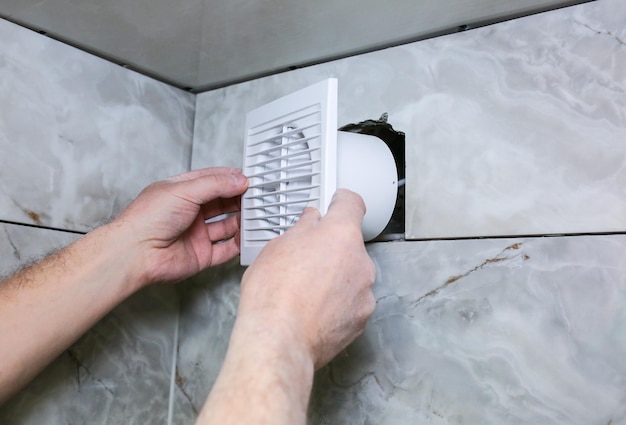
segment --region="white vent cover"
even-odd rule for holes
[[[318,208],[322,214],[326,212],[337,185],[337,79],[328,79],[253,110],[247,114],[243,171],[249,179],[249,188],[242,198],[241,265],[250,265],[267,242],[283,233],[297,221],[305,207],[310,206]]]

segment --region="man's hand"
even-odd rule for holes
[[[364,247],[361,224],[365,209],[362,199],[351,191],[339,190],[323,219],[316,209],[306,209],[297,224],[282,236],[269,243],[243,277],[238,315],[222,370],[197,423],[226,425],[244,423],[267,424],[304,424],[314,369],[323,366],[360,334],[375,306],[372,287],[375,276],[375,268]]]
[[[0,283],[0,404],[29,381],[52,360],[119,303],[146,284],[183,279],[209,266],[227,261],[238,254],[239,221],[237,216],[231,216],[223,220],[206,224],[204,220],[226,213],[238,212],[240,203],[239,196],[247,189],[247,180],[239,170],[214,168],[190,172],[149,186],[138,197],[116,220],[91,232],[57,253]]]
[[[182,174],[150,185],[132,202],[112,224],[127,234],[136,244],[140,255],[137,266],[142,268],[138,278],[146,283],[177,281],[188,277],[208,267],[226,262],[239,254],[239,215],[233,215],[215,222],[205,223],[205,221],[224,214],[234,213],[240,211],[240,196],[247,188],[248,182],[239,169],[225,168],[209,168]]]
[[[296,338],[293,344],[304,346],[316,368],[325,365],[361,333],[376,304],[371,288],[375,278],[375,268],[365,249],[361,229],[362,219],[365,213],[365,206],[361,198],[352,192],[339,190],[336,194],[326,215],[322,218],[317,210],[310,208],[305,210],[297,224],[282,237],[274,240],[267,245],[243,277],[239,314],[240,318],[270,329],[273,335],[279,336],[282,331]]]

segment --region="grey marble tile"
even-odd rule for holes
[[[0,279],[11,274],[21,267],[40,259],[53,252],[69,244],[80,236],[75,234],[65,232],[51,231],[30,227],[0,223]]]
[[[490,0],[442,0],[435,2],[424,0],[396,0],[391,4],[370,0],[363,0],[357,4],[349,0],[323,0],[315,3],[296,3],[282,2],[261,4],[244,1],[230,1],[226,7],[214,3],[205,9],[199,53],[199,84],[213,87],[287,69],[292,66],[321,62],[329,59],[372,50],[448,31],[454,31],[461,25],[470,25],[494,21],[562,6],[567,2],[556,0],[522,0],[512,1]]]
[[[626,10],[621,1],[605,0],[472,31],[467,37],[452,37],[425,43],[419,52],[411,52],[415,64],[428,63],[427,67],[416,67],[412,78],[418,81],[413,102],[405,104],[398,115],[415,116],[405,130],[417,141],[408,147],[406,219],[408,236],[417,238],[468,236],[603,232],[626,230],[626,171],[626,57],[625,32]]]
[[[317,375],[311,409],[311,423],[409,423],[556,424],[623,423],[626,419],[626,409],[624,405],[626,370],[622,359],[626,351],[626,323],[623,315],[626,299],[626,236],[598,236],[587,237],[465,241],[377,245],[372,251],[380,272],[376,285],[377,307],[363,337]]]
[[[174,337],[178,307],[177,289],[172,286],[150,288],[138,293],[114,310],[57,359],[22,391],[0,408],[0,423],[20,425],[59,424],[131,424],[166,423],[170,396],[170,380],[174,351]],[[0,225],[0,269],[5,275],[17,266],[70,243],[77,235],[13,225]]]
[[[390,124],[407,134],[406,228],[409,239],[622,231],[626,229],[626,199],[623,189],[626,183],[626,50],[625,8],[620,0],[603,0],[328,63],[239,84],[198,95],[193,167],[222,164],[240,166],[246,112],[274,99],[328,77],[339,78],[339,125],[377,117],[388,111]]]
[[[142,188],[153,181],[185,171],[189,168],[195,100],[193,96],[0,19],[0,183],[0,219],[82,231],[90,229],[118,213]]]
[[[198,61],[204,4],[203,0],[183,0],[173,3],[166,0],[152,1],[148,11],[144,3],[121,0],[113,0],[105,2],[91,1],[57,0],[51,1],[28,0],[19,2],[7,1],[0,2],[0,14],[35,28],[44,30],[58,38],[86,48],[104,56],[176,83],[183,87],[195,84],[198,79]]]
[[[309,415],[310,424],[342,423],[351,424],[375,423],[404,424],[416,423],[555,424],[623,423],[626,419],[626,364],[622,361],[626,353],[626,261],[626,235],[573,237],[380,243],[368,246],[377,267],[375,289],[377,306],[363,336],[316,375]],[[193,423],[194,413],[202,405],[218,372],[234,320],[241,269],[233,264],[187,287],[182,302],[178,365],[180,397],[174,413],[178,423]]]
[[[1,0],[0,15],[6,16],[92,50],[160,76],[183,87],[199,88],[220,85],[304,63],[320,62],[328,58],[348,55],[446,31],[455,31],[458,26],[480,23],[557,7],[580,0],[442,0],[435,2],[428,0],[395,0],[392,5],[374,0],[361,0],[357,5],[349,0],[319,0],[315,2],[265,2],[197,0],[152,0],[148,11],[143,2],[83,0]]]
[[[183,284],[181,294],[179,332],[178,337],[175,397],[174,401],[173,422],[179,424],[193,424],[219,372],[226,350],[236,315],[239,298],[239,284],[245,268],[241,267],[236,259],[226,264],[203,272]]]

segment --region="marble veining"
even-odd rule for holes
[[[407,234],[411,238],[623,231],[626,227],[626,200],[623,189],[626,181],[626,50],[620,41],[626,10],[619,1],[601,1],[472,31],[464,38],[458,36],[426,42],[415,57],[416,61],[429,63],[417,72],[419,99],[403,106],[398,115],[418,116],[405,131],[420,139],[408,148],[407,191]]]
[[[0,422],[24,425],[80,423],[111,424],[130,424],[165,423],[168,414],[170,373],[173,351],[173,336],[177,307],[174,287],[155,288],[138,294],[120,306],[101,321],[75,344],[67,350],[21,392],[0,408]]]
[[[194,108],[194,96],[123,68],[5,21],[0,19],[0,176],[0,219],[57,228],[86,231],[114,216],[149,183],[187,170],[189,166]]]
[[[377,266],[375,289],[377,306],[363,336],[316,375],[309,420],[311,424],[342,423],[352,424],[379,423],[587,424],[626,423],[626,366],[623,359],[626,354],[626,267],[626,235],[604,236],[380,243],[367,247]],[[182,299],[178,365],[179,394],[175,411],[176,423],[192,423],[217,375],[234,321],[242,268],[233,263],[188,285]]]
[[[0,423],[13,425],[68,424],[131,424],[166,423],[170,392],[169,384],[173,352],[173,342],[178,304],[176,288],[172,286],[153,287],[138,293],[114,310],[57,359],[24,389],[0,408]],[[0,274],[5,277],[22,264],[26,264],[68,244],[79,235],[14,225],[0,224]]]
[[[626,10],[618,0],[599,1],[260,79],[198,95],[191,166],[240,165],[244,115],[248,110],[331,75],[340,79],[339,124],[355,122],[388,113],[393,126],[407,134],[407,237],[417,238],[623,231],[626,220],[625,163]],[[626,424],[626,271],[626,235],[377,243],[367,247],[377,266],[377,308],[363,336],[317,375],[309,412],[309,423],[586,424]],[[195,98],[0,20],[0,150],[0,219],[86,231],[119,211],[146,183],[187,169]],[[174,287],[161,287],[141,292],[116,309],[0,411],[0,423],[32,424],[49,423],[165,423],[173,373],[173,423],[192,424],[219,371],[235,318],[243,269],[234,262],[196,276],[182,288],[178,344],[172,344],[179,297]],[[76,235],[0,224],[0,274],[71,241]],[[176,368],[170,369],[176,351]]]
[[[185,282],[181,290],[179,337],[177,347],[178,353],[175,382],[173,424],[193,424],[220,370],[236,315],[239,299],[239,283],[245,270],[236,259],[228,263],[206,271]]]
[[[409,239],[573,233],[613,232],[626,230],[626,143],[626,28],[626,10],[620,0],[602,0],[472,30],[280,74],[198,95],[192,167],[222,164],[240,166],[246,112],[283,95],[329,77],[339,78],[339,125],[376,117],[387,111],[393,127],[406,133],[407,161],[406,233]]]
[[[0,223],[0,279],[9,275],[20,267],[24,265],[39,259],[52,252],[74,241],[79,235],[63,232],[49,231],[27,227]]]
[[[603,0],[234,85],[198,96],[192,167],[223,164],[240,166],[245,112],[326,77],[339,77],[339,125],[388,114],[393,127],[407,134],[407,239],[624,231],[626,223],[626,144],[626,28],[626,9],[619,0]],[[310,424],[474,424],[626,424],[626,283],[626,235],[599,235],[397,242],[372,244],[367,247],[377,266],[376,310],[362,337],[316,375],[309,413]],[[197,281],[182,294],[177,374],[179,384],[174,413],[180,423],[192,423],[218,372],[234,320],[241,269],[234,264]]]
[[[625,423],[626,369],[622,361],[626,347],[626,323],[623,312],[626,300],[626,266],[623,260],[626,244],[625,236],[589,237],[379,244],[371,250],[380,271],[376,284],[377,309],[363,337],[317,375],[311,411],[313,423],[427,423],[588,424]]]
[[[88,231],[117,214],[148,183],[189,169],[195,97],[0,19],[0,204],[0,205],[0,220],[71,230]],[[178,302],[177,289],[171,285],[142,290],[114,310],[57,359],[22,391],[0,408],[0,423],[23,425],[83,423],[110,424],[166,423],[168,413]],[[69,243],[79,235],[0,223],[0,276],[8,275],[16,269]]]

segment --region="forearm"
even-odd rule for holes
[[[108,225],[94,231],[56,253],[0,283],[0,404],[31,380],[34,376],[82,335],[89,328],[139,287],[140,279],[132,274],[133,253],[130,241],[126,241],[124,234],[112,225]]]
[[[95,230],[68,247],[37,264],[0,283],[0,404],[29,381],[42,369],[100,319],[135,291],[148,284],[171,282],[182,280],[210,266],[226,262],[238,254],[239,225],[237,215],[206,224],[206,220],[224,214],[236,213],[240,208],[240,196],[247,188],[248,182],[239,169],[223,168],[209,168],[185,173],[150,185],[111,223]]]
[[[336,194],[324,218],[314,209],[305,209],[298,222],[283,235],[267,244],[253,264],[248,268],[242,279],[238,315],[221,372],[198,419],[197,425],[230,425],[241,424],[304,425],[313,378],[314,369],[324,366],[363,331],[367,320],[374,310],[375,300],[371,289],[375,276],[375,268],[364,247],[361,230],[361,224],[365,209],[362,199],[350,192],[342,191]]]
[[[303,345],[293,336],[281,337],[286,330],[259,326],[259,322],[253,323],[240,318],[236,323],[225,360],[218,378],[196,424],[201,425],[267,424],[278,425],[304,425],[306,421],[306,412],[312,384],[314,370],[313,361]]]

